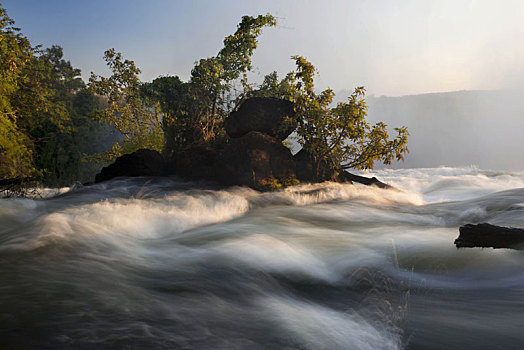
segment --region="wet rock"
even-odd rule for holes
[[[374,186],[385,189],[396,189],[392,186],[382,182],[375,177],[370,178],[357,175],[350,173],[346,171],[343,171],[338,175],[337,180],[340,182],[347,182],[354,183],[354,182],[370,186]]]
[[[245,100],[240,106],[237,111],[232,112],[225,120],[224,124],[227,134],[234,139],[253,131],[257,131],[282,140],[286,139],[297,127],[297,121],[292,102],[276,98],[256,97]]]
[[[289,149],[283,145],[280,140],[259,132],[250,132],[239,138],[231,139],[229,143],[222,152],[217,170],[219,182],[225,185],[243,185],[253,187],[257,187],[262,183],[275,180],[280,181],[285,181],[295,177],[295,166],[292,155]]]
[[[520,250],[524,250],[524,229],[497,226],[486,223],[475,225],[470,223],[459,228],[459,236],[454,243],[458,248],[469,247],[478,247],[507,248]]]
[[[123,176],[131,177],[142,176],[162,176],[166,175],[166,164],[161,154],[157,151],[145,149],[141,149],[129,154],[118,157],[114,163],[102,169],[100,173],[95,176],[95,183],[109,180],[116,177]]]

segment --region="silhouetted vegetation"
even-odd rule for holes
[[[365,119],[367,106],[364,101],[364,87],[356,88],[345,103],[332,106],[334,92],[329,89],[316,93],[313,81],[316,71],[312,64],[300,56],[294,56],[297,68],[279,81],[276,71],[267,75],[261,84],[248,83],[247,74],[252,68],[251,58],[258,44],[257,39],[264,28],[277,25],[273,15],[244,16],[233,34],[226,37],[222,49],[213,57],[200,59],[192,69],[190,79],[185,82],[177,76],[161,76],[150,82],[141,82],[139,78],[140,70],[133,61],[125,58],[114,49],[107,50],[103,56],[112,73],[107,78],[92,73],[87,87],[80,77],[80,71],[63,58],[62,47],[56,46],[46,49],[31,45],[4,10],[0,9],[1,60],[0,67],[0,179],[21,178],[40,178],[45,185],[57,186],[90,180],[102,164],[112,161],[119,156],[143,149],[162,151],[165,157],[195,145],[226,145],[229,138],[224,129],[224,119],[246,99],[252,97],[275,97],[293,102],[296,117],[288,123],[282,123],[284,128],[294,127],[296,137],[313,162],[313,171],[320,172],[319,167],[329,165],[337,174],[347,168],[369,169],[377,160],[389,164],[393,159],[402,160],[407,150],[407,129],[397,129],[397,137],[390,140],[384,123],[369,125]],[[111,135],[112,130],[117,131],[117,137]]]

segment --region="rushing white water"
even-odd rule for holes
[[[205,184],[185,183],[172,179],[119,179],[88,187],[59,191],[57,196],[44,199],[0,199],[0,348],[166,348],[227,349],[287,348],[310,349],[366,349],[519,348],[524,342],[521,329],[524,306],[524,253],[519,251],[483,249],[456,249],[453,244],[461,224],[484,222],[507,226],[524,227],[524,173],[494,172],[472,168],[398,169],[368,173],[396,187],[393,191],[357,185],[331,183],[303,185],[272,193],[261,193],[245,188],[218,188]]]

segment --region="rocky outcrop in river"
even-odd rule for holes
[[[127,176],[127,177],[144,176],[163,176],[167,175],[166,166],[166,162],[159,152],[153,150],[141,149],[133,153],[119,156],[114,163],[104,168],[95,176],[95,183],[109,180],[116,177]]]
[[[288,148],[284,146],[280,140],[267,134],[255,131],[252,131],[238,138],[231,139],[221,155],[220,160],[221,165],[218,170],[218,175],[219,182],[228,185],[244,185],[252,187],[257,187],[272,179],[282,183],[288,179],[296,178],[295,169],[295,165],[292,154]]]
[[[150,150],[140,150],[120,157],[112,164],[104,168],[96,177],[95,182],[105,181],[118,176],[164,176],[175,175],[189,181],[202,180],[213,181],[223,185],[236,185],[262,189],[273,189],[301,182],[319,182],[328,180],[346,182],[357,181],[368,185],[373,184],[382,187],[388,186],[379,181],[356,176],[345,172],[338,174],[335,168],[328,163],[320,164],[320,169],[313,170],[312,157],[303,149],[294,156],[282,142],[297,128],[297,121],[292,102],[273,98],[258,97],[245,100],[237,110],[231,113],[224,123],[228,138],[226,143],[215,145],[192,145],[166,159],[158,152]]]
[[[498,226],[485,223],[475,225],[473,224],[468,224],[460,227],[459,231],[460,231],[459,237],[454,242],[457,248],[470,248],[474,247],[493,248],[507,248],[511,249],[524,250],[524,229]]]
[[[236,111],[232,112],[229,117],[225,119],[224,126],[227,133],[231,138],[241,137],[251,132],[256,131],[281,140],[285,139],[296,129],[298,125],[294,110],[293,103],[289,101],[275,98],[256,97],[245,100]]]
[[[176,153],[168,159],[164,159],[158,152],[150,150],[139,150],[133,153],[119,157],[114,163],[104,168],[96,177],[95,182],[105,181],[118,176],[156,176],[175,175],[187,180],[210,180],[225,185],[239,185],[257,188],[266,184],[296,183],[296,167],[291,151],[281,143],[293,132],[297,125],[293,104],[288,101],[272,98],[260,98],[247,99],[225,121],[225,128],[229,138],[226,143],[219,145],[193,145]]]

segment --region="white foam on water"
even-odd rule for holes
[[[24,192],[24,197],[32,199],[41,199],[50,198],[67,193],[72,190],[74,186],[72,187],[50,188],[43,187],[39,187],[27,188]],[[0,199],[9,198],[10,193],[5,191],[0,193]]]
[[[355,313],[337,311],[318,305],[286,298],[268,297],[259,299],[258,303],[267,311],[268,317],[289,333],[290,340],[302,347],[309,349],[323,349],[330,350],[341,349],[372,350],[401,349],[401,343],[398,335],[373,325]]]
[[[70,206],[77,199],[68,197],[67,207],[60,209],[60,197],[49,201],[26,199],[1,199],[0,204],[0,217],[6,230],[35,219],[31,235],[13,239],[19,249],[21,242],[27,241],[29,249],[65,240],[77,240],[89,237],[100,237],[118,244],[120,239],[153,239],[179,234],[193,228],[226,221],[241,216],[251,210],[275,206],[305,207],[303,212],[311,211],[311,216],[344,223],[407,224],[441,226],[480,221],[489,216],[488,204],[467,203],[467,207],[458,207],[453,211],[436,207],[421,211],[413,211],[408,208],[420,206],[428,202],[448,200],[458,197],[469,198],[518,185],[524,186],[524,173],[499,173],[482,171],[475,168],[439,168],[427,169],[384,170],[367,175],[374,175],[400,189],[383,189],[367,186],[335,183],[305,184],[270,193],[261,193],[250,189],[237,187],[221,190],[193,190],[167,191],[164,196],[148,198],[112,198],[93,203]],[[287,257],[291,266],[308,254],[294,246],[286,253],[261,253],[257,246],[269,246],[264,243],[268,240],[284,251],[289,247],[269,236],[252,236],[251,240],[259,240],[256,245],[249,241],[228,243],[237,249],[252,250],[252,255],[260,257],[264,254]],[[317,270],[318,275],[328,276],[329,268],[317,266]],[[147,184],[137,197],[148,191]],[[74,194],[82,198],[88,192]],[[105,190],[94,186],[93,191]],[[340,202],[333,207],[330,202]],[[50,213],[46,213],[47,208],[51,208]]]
[[[404,191],[420,194],[426,203],[430,203],[454,200],[465,200],[500,191],[511,189],[524,187],[524,172],[515,172],[482,170],[476,167],[450,168],[452,167],[442,167],[438,168],[425,168],[409,169],[368,171],[361,173],[365,176],[375,176],[382,181],[394,186]]]
[[[399,191],[392,189],[381,189],[377,187],[328,182],[317,184],[305,184],[287,188],[281,191],[263,194],[257,197],[253,202],[262,204],[267,203],[287,203],[291,205],[308,205],[318,203],[341,200],[352,200],[378,204],[399,204],[418,205],[423,204],[421,196],[417,194],[403,191]]]
[[[75,240],[96,237],[111,241],[117,245],[133,239],[152,239],[179,234],[184,231],[195,227],[224,221],[243,214],[249,209],[249,203],[244,196],[224,191],[200,192],[195,194],[179,193],[156,199],[113,199],[79,206],[58,211],[42,217],[35,224],[39,229],[38,236],[27,245],[31,249],[36,248],[62,240]]]
[[[243,263],[267,272],[293,273],[297,273],[316,278],[333,282],[338,279],[338,274],[329,267],[321,258],[314,255],[310,249],[266,234],[253,234],[239,239],[229,240],[213,249],[219,253],[230,258],[237,259]]]
[[[19,224],[24,223],[29,221],[38,215],[38,210],[42,207],[41,203],[31,199],[23,198],[0,199],[0,232],[7,230]]]
[[[65,300],[76,308],[80,301],[96,314],[90,327],[85,327],[84,318],[75,318],[73,308],[56,317],[58,327],[71,329],[64,333],[73,340],[75,332],[85,329],[89,342],[109,324],[119,324],[122,306],[130,309],[123,314],[131,322],[144,319],[142,312],[156,316],[153,300],[159,310],[175,314],[179,307],[188,305],[177,329],[205,328],[224,341],[244,336],[250,341],[256,332],[270,332],[271,339],[283,346],[312,349],[397,349],[402,347],[402,333],[392,326],[403,327],[401,323],[374,312],[373,303],[362,305],[359,300],[339,299],[334,291],[355,293],[362,298],[361,290],[380,289],[385,283],[392,301],[406,290],[397,285],[412,285],[428,292],[418,298],[435,302],[429,311],[436,314],[455,309],[457,305],[437,296],[450,291],[459,293],[473,304],[459,316],[489,320],[491,315],[484,316],[475,312],[487,305],[479,296],[481,291],[493,301],[506,292],[503,302],[511,309],[518,310],[518,296],[522,289],[521,254],[515,251],[469,249],[457,250],[453,244],[460,224],[484,220],[501,225],[524,225],[524,188],[523,173],[488,172],[473,168],[440,168],[434,169],[385,170],[370,174],[401,190],[332,183],[302,185],[270,193],[261,193],[247,188],[207,189],[174,181],[155,180],[146,184],[125,179],[85,188],[50,199],[0,199],[0,253],[3,260],[5,293],[13,286],[26,295],[11,292],[8,299],[14,310],[19,299],[27,305],[41,304],[50,310]],[[161,328],[168,334],[178,325],[153,316],[149,319],[153,330]],[[218,315],[210,313],[209,304],[201,298],[218,302]],[[426,328],[429,334],[441,324],[436,316]],[[408,316],[411,321],[426,310],[425,305]],[[132,327],[116,332],[115,339],[133,332]],[[70,286],[81,292],[81,297],[68,295]],[[39,314],[35,319],[45,325],[47,315]],[[245,324],[251,335],[238,330],[238,324]],[[507,320],[500,327],[506,330],[513,323]],[[200,330],[188,333],[191,339],[201,334]],[[42,294],[42,290],[61,291],[66,292]],[[499,315],[512,314],[502,307]],[[314,286],[312,294],[303,284]],[[510,335],[518,339],[520,330]],[[36,287],[28,290],[28,281]],[[255,318],[261,323],[248,323]],[[164,335],[158,341],[167,341]]]

